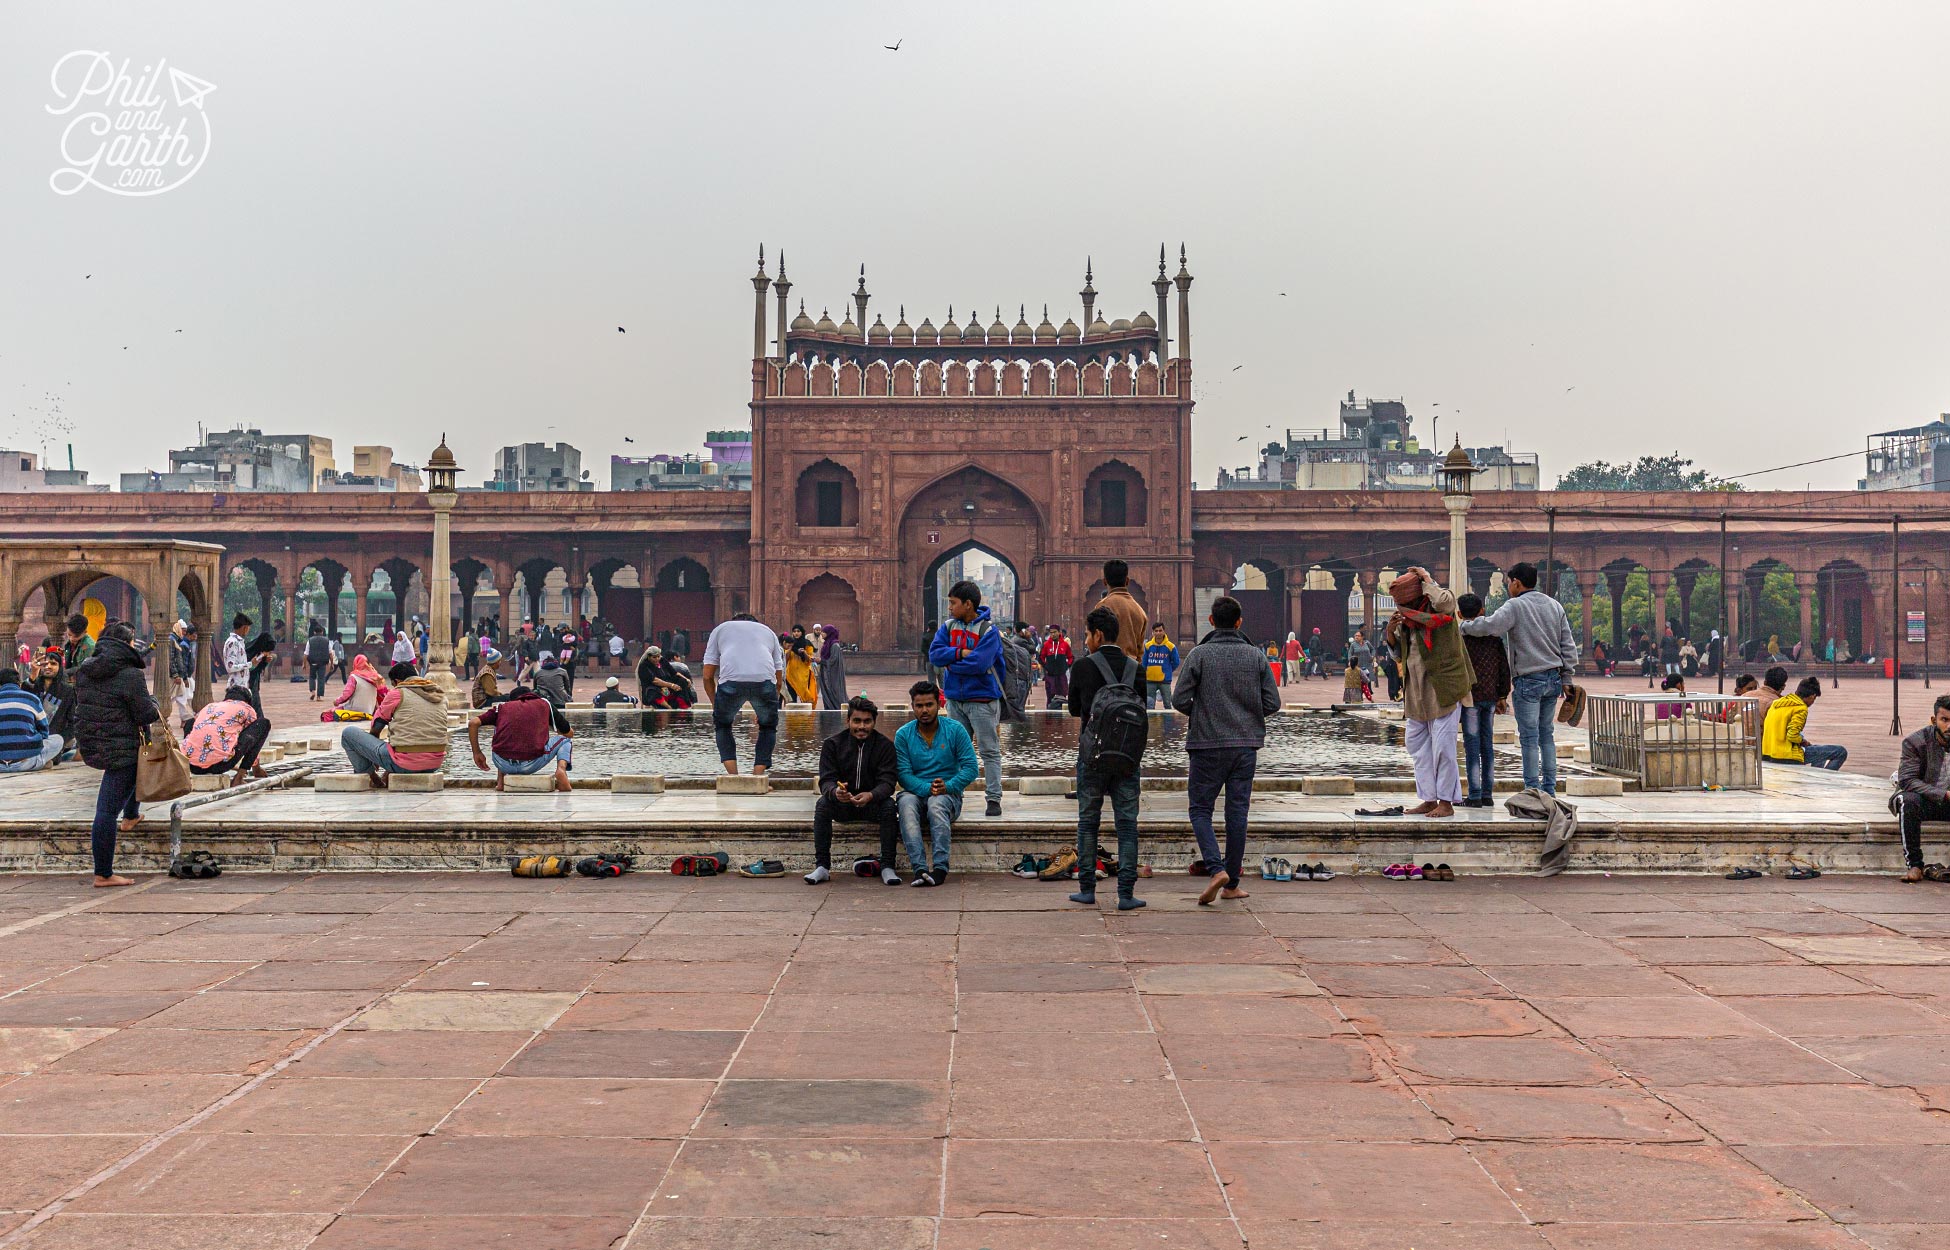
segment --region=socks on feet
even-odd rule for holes
[[[884,885],[893,886],[900,884],[900,879],[895,869],[890,866],[882,867],[880,875]]]
[[[830,880],[830,870],[825,866],[818,866],[804,877],[805,882],[812,885],[823,884]]]
[[[1146,900],[1132,896],[1120,896],[1118,902],[1118,910],[1125,911],[1142,908],[1147,905]]]
[[[1094,892],[1077,892],[1069,895],[1068,900],[1072,902],[1087,905],[1094,905],[1096,901]]]

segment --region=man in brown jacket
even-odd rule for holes
[[[1436,818],[1453,816],[1455,804],[1463,799],[1456,756],[1460,709],[1471,704],[1475,674],[1456,622],[1456,596],[1433,580],[1424,568],[1414,567],[1397,576],[1389,589],[1397,609],[1386,625],[1384,639],[1401,660],[1404,677],[1403,698],[1406,746],[1412,761],[1419,804],[1408,813]]]
[[[1096,606],[1110,609],[1118,617],[1119,625],[1117,637],[1123,640],[1134,658],[1142,654],[1144,640],[1150,637],[1151,629],[1146,610],[1131,594],[1128,588],[1128,564],[1122,559],[1110,559],[1103,566],[1103,580],[1107,590],[1104,596]]]

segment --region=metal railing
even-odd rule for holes
[[[1724,789],[1752,790],[1761,788],[1761,730],[1766,709],[1760,700],[1750,698],[1657,694],[1593,695],[1587,701],[1591,763],[1602,771],[1636,777],[1642,790]]]

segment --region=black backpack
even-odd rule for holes
[[[327,636],[321,633],[312,635],[307,642],[307,649],[306,656],[309,663],[323,664],[330,661],[330,642]]]
[[[1083,769],[1114,777],[1128,777],[1137,773],[1148,738],[1148,714],[1136,692],[1135,681],[1139,668],[1138,661],[1128,658],[1122,678],[1115,676],[1101,652],[1093,652],[1090,658],[1102,675],[1104,683],[1091,704],[1089,721],[1079,746],[1079,761]]]

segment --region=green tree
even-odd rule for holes
[[[1705,471],[1691,469],[1693,462],[1675,453],[1663,456],[1642,456],[1634,463],[1612,463],[1600,460],[1579,465],[1561,476],[1557,484],[1558,490],[1608,492],[1645,491],[1738,491],[1744,488],[1737,482],[1713,477]]]

